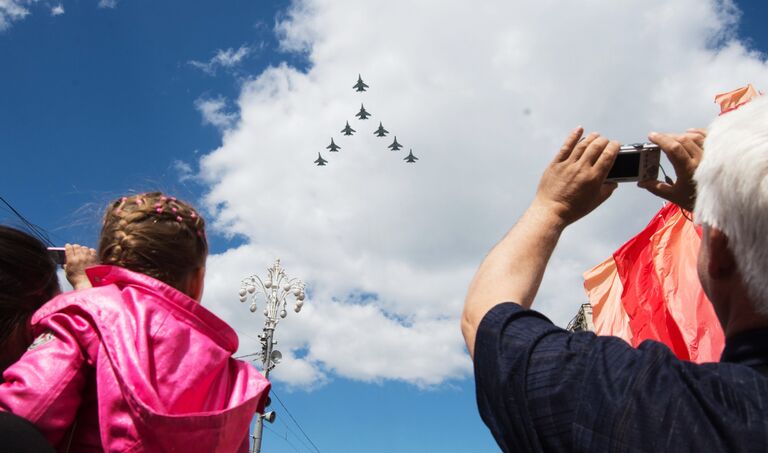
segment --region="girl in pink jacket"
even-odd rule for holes
[[[155,192],[117,199],[106,212],[98,250],[101,265],[86,270],[93,288],[62,294],[43,306],[31,319],[36,340],[22,358],[3,373],[4,382],[0,387],[0,409],[29,419],[59,451],[182,452],[216,452],[247,451],[249,425],[254,413],[263,411],[270,384],[250,365],[230,357],[239,345],[235,332],[224,322],[199,304],[203,289],[207,244],[202,217],[188,204]]]

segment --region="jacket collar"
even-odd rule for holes
[[[224,347],[234,352],[238,347],[238,337],[229,325],[194,299],[165,283],[144,274],[131,271],[123,267],[111,265],[99,265],[88,268],[85,272],[94,288],[111,285],[115,285],[121,290],[127,287],[142,288],[160,297],[171,305],[180,309],[190,321],[195,323],[199,329],[204,331]]]
[[[752,367],[764,367],[768,365],[768,328],[763,328],[738,333],[726,339],[725,346],[721,358],[721,362],[728,362],[737,363]]]

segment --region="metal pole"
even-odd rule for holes
[[[279,258],[273,266],[267,269],[268,275],[265,281],[255,274],[242,280],[239,294],[241,302],[246,302],[251,297],[250,311],[254,313],[257,311],[257,295],[261,294],[265,300],[264,317],[265,315],[264,334],[259,336],[262,344],[262,361],[264,378],[268,378],[270,370],[279,362],[282,355],[279,351],[273,350],[274,342],[273,338],[275,329],[280,319],[287,317],[286,300],[291,295],[296,301],[294,312],[299,313],[305,300],[304,283],[296,278],[289,278],[280,264]],[[252,437],[253,441],[251,453],[260,453],[263,435],[264,419],[264,414],[258,414]],[[275,420],[271,416],[268,421]]]
[[[264,377],[268,379],[270,368],[271,370],[271,356],[273,344],[273,336],[274,328],[264,328],[265,334],[263,339],[264,345],[263,367]],[[257,414],[257,420],[254,428],[252,453],[260,453],[261,449],[263,431],[264,415],[262,414]]]

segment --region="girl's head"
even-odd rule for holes
[[[121,198],[108,205],[100,237],[98,252],[101,263],[115,265],[153,277],[199,300],[202,290],[202,280],[208,251],[204,219],[189,204],[158,192],[151,192]]]
[[[37,309],[60,292],[55,264],[48,254],[45,245],[35,238],[24,232],[5,226],[0,226],[0,372],[6,368],[20,357],[32,341],[28,327],[31,316]]]

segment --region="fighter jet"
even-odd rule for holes
[[[319,152],[318,154],[318,159],[313,162],[317,164],[317,166],[325,166],[328,161],[322,158],[321,154]]]
[[[414,163],[418,158],[414,156],[411,149],[408,156],[405,158],[403,159],[408,163]]]
[[[325,148],[328,149],[332,152],[338,152],[339,149],[341,149],[341,147],[335,144],[333,138],[332,139],[330,145],[329,145]]]
[[[362,120],[365,120],[372,115],[370,113],[366,111],[363,105],[364,104],[361,104],[361,108],[360,110],[355,116]]]
[[[369,86],[363,82],[360,73],[357,82],[353,87],[357,92],[364,92]]]
[[[396,135],[392,144],[387,147],[393,151],[397,151],[402,148],[402,145],[397,142]]]
[[[352,136],[355,131],[356,130],[352,129],[347,120],[345,128],[341,130],[342,133],[347,136]]]
[[[377,130],[375,131],[374,132],[375,135],[379,137],[383,137],[387,135],[389,132],[385,129],[383,127],[381,121],[380,124]]]

